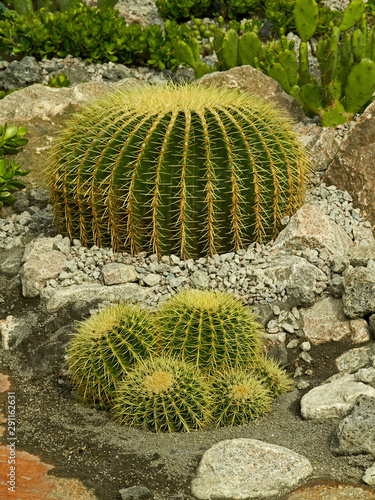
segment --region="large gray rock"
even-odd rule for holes
[[[329,418],[336,418],[344,417],[351,409],[354,405],[359,395],[364,394],[375,398],[375,389],[360,382],[356,382],[353,374],[345,374],[311,390],[302,397],[301,402],[301,414],[303,418],[308,419],[323,420]]]
[[[227,71],[215,72],[207,74],[194,82],[193,85],[214,86],[233,88],[240,90],[244,90],[261,97],[268,103],[284,112],[290,118],[296,121],[303,121],[305,116],[298,102],[291,96],[284,91],[278,82],[252,67],[253,66],[238,66]]]
[[[257,500],[266,499],[283,493],[292,489],[312,473],[312,466],[306,458],[286,448],[252,439],[241,438],[223,441],[216,444],[204,453],[191,487],[192,494],[197,498],[202,500],[211,499],[229,500],[252,499]]]
[[[370,221],[374,229],[375,221],[375,178],[374,174],[375,154],[375,122],[374,118],[375,110],[375,101],[367,107],[341,144],[339,150],[327,171],[323,180],[328,185],[333,184],[341,190],[349,192],[353,198],[353,202],[354,206],[361,208],[366,220]]]
[[[301,142],[309,152],[313,170],[317,172],[324,172],[332,161],[339,148],[339,143],[337,140],[333,130],[327,127],[313,126],[306,126],[300,123],[296,131]]]
[[[27,56],[19,61],[12,61],[7,68],[0,73],[0,90],[8,91],[13,89],[30,85],[41,82],[42,78],[41,70],[35,58],[30,56]]]
[[[306,247],[310,249],[315,249],[320,251],[324,249],[332,256],[342,255],[345,256],[349,251],[352,246],[352,242],[349,236],[336,224],[316,207],[309,204],[305,204],[294,214],[286,228],[280,232],[275,241],[272,251],[285,250],[304,250]]]
[[[75,285],[64,288],[52,288],[50,287],[43,289],[40,295],[46,304],[46,308],[49,312],[53,312],[73,303],[80,301],[87,303],[91,303],[97,301],[104,302],[104,301],[116,303],[119,302],[141,302],[150,297],[155,291],[151,288],[146,288],[134,283],[128,283],[109,286],[94,284]]]
[[[366,395],[360,395],[349,414],[341,421],[333,436],[331,447],[331,451],[337,454],[350,455],[365,453],[375,454],[375,397],[370,397]]]
[[[359,324],[354,320],[350,320],[345,316],[343,308],[342,301],[331,297],[328,297],[319,301],[309,308],[303,311],[304,326],[303,331],[307,340],[316,345],[332,341],[336,342],[346,339],[351,339],[353,343],[358,343],[367,342],[370,338],[368,326],[366,322]]]
[[[362,317],[367,314],[375,312],[375,272],[365,267],[358,267],[349,272],[343,281],[343,294],[342,296],[344,312],[350,318]]]
[[[39,295],[41,291],[45,286],[47,280],[54,279],[58,277],[65,267],[66,261],[66,256],[60,252],[55,250],[52,250],[47,252],[35,255],[27,259],[21,269],[20,275],[22,286],[22,293],[24,297],[35,297]]]

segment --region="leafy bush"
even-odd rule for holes
[[[180,20],[186,19],[192,16],[196,16],[198,17],[204,15],[207,11],[211,0],[156,0],[156,5],[159,14],[163,19]]]
[[[263,0],[213,0],[211,4],[211,9],[216,15],[220,15],[227,19],[250,17],[250,15],[255,13],[259,8]]]
[[[4,158],[0,158],[0,209],[5,202],[8,205],[14,204],[15,198],[12,194],[13,191],[17,189],[22,189],[26,186],[14,177],[27,175],[30,171],[21,171],[20,166],[16,164],[14,159],[10,162]],[[9,126],[6,123],[4,126],[0,126],[0,155],[11,154],[15,154],[18,152],[18,148],[24,145],[29,141],[23,137],[27,132],[27,127],[19,127],[15,125]]]
[[[58,12],[54,14],[43,9],[28,17],[20,16],[12,22],[8,20],[0,21],[0,50],[12,55],[30,55],[39,60],[55,57],[64,57],[70,54],[74,56],[84,58],[91,62],[101,63],[107,61],[111,61],[126,64],[148,65],[160,69],[178,67],[178,62],[174,53],[174,46],[172,42],[177,36],[186,40],[190,32],[190,28],[185,25],[179,27],[175,21],[167,22],[165,28],[165,36],[160,26],[156,25],[149,26],[143,29],[138,25],[127,26],[124,18],[120,17],[118,11],[111,8],[105,8],[100,10],[77,3],[74,8],[64,12]]]

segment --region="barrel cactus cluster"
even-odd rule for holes
[[[63,132],[47,165],[57,226],[61,233],[80,240],[83,245],[111,246],[115,251],[126,251],[136,254],[143,251],[164,255],[179,254],[183,258],[194,258],[241,249],[256,241],[265,242],[277,236],[283,216],[290,216],[302,205],[309,165],[305,151],[299,144],[288,120],[273,108],[256,97],[233,89],[173,84],[163,86],[139,86],[123,89],[91,104],[75,114]]]
[[[168,300],[154,312],[132,305],[115,305],[101,310],[80,325],[68,348],[68,362],[73,386],[79,401],[97,408],[111,410],[119,424],[138,427],[155,432],[174,432],[196,430],[208,426],[224,426],[245,424],[263,415],[271,409],[272,399],[290,389],[291,381],[285,371],[275,362],[265,359],[262,348],[262,327],[241,301],[224,292],[192,290],[180,292]]]

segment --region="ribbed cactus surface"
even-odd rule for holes
[[[147,312],[138,306],[118,304],[102,310],[82,322],[72,340],[68,352],[68,362],[73,384],[77,393],[78,399],[88,404],[100,407],[109,407],[115,391],[116,383],[122,378],[124,371],[128,370],[132,365],[154,354],[156,349],[153,325]]]
[[[260,98],[226,88],[169,85],[165,86],[139,86],[121,90],[93,103],[74,116],[61,136],[48,167],[57,223],[60,231],[72,238],[77,238],[85,245],[111,246],[115,250],[129,251],[134,254],[144,251],[162,254],[180,254],[183,259],[239,249],[255,241],[266,241],[276,236],[280,226],[280,219],[295,212],[302,203],[308,166],[306,154],[297,141],[289,122],[272,107],[262,102]]]
[[[245,366],[251,367],[259,356],[262,343],[262,326],[241,300],[228,293],[203,290],[186,290],[174,295],[160,307],[156,314],[155,320],[159,326],[161,346],[165,353],[180,357],[206,371],[219,370],[226,367]]]
[[[175,359],[159,357],[146,360],[138,365],[118,384],[116,398],[113,411],[117,419],[121,424],[139,427],[153,431],[173,432],[188,431],[201,428],[209,421],[211,397],[209,386],[196,367]]]
[[[293,381],[284,369],[283,369],[278,362],[271,357],[269,358],[263,355],[260,355],[255,364],[254,373],[269,391],[276,397],[291,390],[293,386]]]

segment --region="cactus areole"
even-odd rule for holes
[[[231,89],[190,85],[168,85],[164,86],[138,86],[121,90],[87,106],[73,117],[63,132],[49,161],[48,174],[51,180],[52,196],[58,229],[72,239],[77,238],[85,245],[110,246],[116,251],[127,251],[135,254],[144,251],[160,255],[179,254],[183,258],[196,258],[240,249],[256,241],[263,242],[275,237],[280,227],[281,218],[294,213],[302,204],[309,164],[305,152],[297,141],[290,122],[273,108],[257,97]]]

